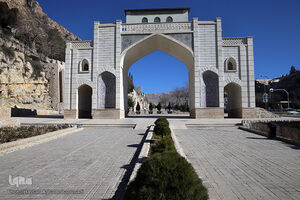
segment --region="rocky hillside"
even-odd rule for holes
[[[11,48],[3,47],[3,45],[0,49],[0,108],[11,108],[13,107],[29,109],[48,110],[52,110],[55,105],[53,105],[54,99],[52,98],[50,90],[51,86],[51,79],[55,79],[53,78],[54,73],[49,70],[54,64],[53,60],[48,62],[40,61],[37,57],[33,56],[28,56],[21,52],[15,50]],[[56,63],[55,65],[58,66],[58,64],[63,68],[63,63]]]
[[[3,3],[6,3],[9,9],[13,9],[17,16],[16,19],[5,24],[7,27],[2,25],[2,29],[12,29],[3,31],[9,36],[9,32],[11,32],[11,35],[26,45],[35,50],[39,53],[51,58],[58,60],[64,61],[65,41],[70,40],[79,40],[79,38],[71,33],[63,27],[51,19],[45,14],[37,1],[33,0],[0,0],[2,12],[8,12]]]
[[[48,17],[42,10],[38,3],[34,0],[0,0],[0,112],[10,108],[35,109],[38,111],[48,110],[46,111],[61,110],[63,98],[62,81],[64,67],[65,43],[68,40],[80,40],[74,35]]]

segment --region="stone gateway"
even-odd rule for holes
[[[220,17],[213,21],[200,21],[196,18],[189,22],[189,8],[159,9],[125,10],[126,24],[119,20],[110,24],[102,24],[98,21],[94,22],[94,41],[75,41],[67,43],[66,54],[64,89],[64,118],[124,118],[128,109],[127,96],[128,90],[127,86],[128,71],[132,64],[147,55],[158,50],[162,51],[176,58],[185,64],[189,72],[189,98],[190,116],[194,118],[224,118],[224,109],[230,117],[236,117],[241,118],[254,117],[255,109],[253,42],[253,37],[222,38],[222,22]]]

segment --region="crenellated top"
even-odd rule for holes
[[[73,41],[71,42],[70,43],[70,48],[75,49],[86,49],[93,48],[93,41]]]
[[[121,33],[124,34],[137,34],[156,33],[177,33],[192,32],[192,23],[190,22],[174,22],[172,23],[146,23],[126,24],[122,24],[121,27]]]

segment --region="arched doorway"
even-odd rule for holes
[[[132,64],[144,57],[156,51],[161,51],[170,55],[176,58],[180,61],[184,63],[188,69],[189,73],[189,105],[191,112],[195,108],[195,104],[194,77],[194,61],[193,52],[190,48],[176,40],[166,35],[160,34],[154,34],[149,36],[142,40],[131,46],[122,53],[121,58],[121,68],[123,68],[123,90],[124,106],[124,110],[127,111],[128,109],[128,99],[127,95],[128,91],[127,84],[128,71]]]
[[[205,90],[203,92],[203,98],[205,99],[204,104],[203,106],[208,107],[219,107],[219,79],[217,74],[211,71],[207,71],[203,73],[203,81]]]
[[[84,84],[78,88],[78,118],[92,118],[92,88],[89,86]]]
[[[101,73],[98,78],[98,109],[113,108],[117,107],[116,106],[116,79],[115,75],[109,72],[105,71],[106,72]]]
[[[224,87],[224,108],[226,113],[227,111],[229,119],[230,118],[241,118],[242,116],[242,103],[241,88],[238,84],[234,83],[231,82]]]

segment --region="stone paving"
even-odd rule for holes
[[[290,199],[300,199],[300,148],[295,146],[286,144],[279,141],[267,139],[264,137],[240,130],[234,127],[218,128],[184,129],[173,130],[178,138],[179,142],[191,163],[208,188],[210,199],[226,199],[230,200],[239,199],[261,199],[281,199],[285,200]]]
[[[132,167],[132,159],[144,136],[147,127],[144,129],[136,130],[125,128],[112,128],[108,129],[90,128],[81,131],[61,138],[1,156],[0,157],[0,199],[112,199],[118,199],[124,190],[124,184],[119,184],[123,181],[127,179],[128,172]],[[14,178],[18,176],[32,178],[32,185],[22,185],[16,186],[16,183],[20,183],[21,179],[13,181],[13,185],[9,185],[9,174]],[[52,192],[56,194],[22,194],[25,192]],[[81,194],[58,194],[63,189],[68,192],[76,192]],[[21,194],[14,194],[17,192]]]

